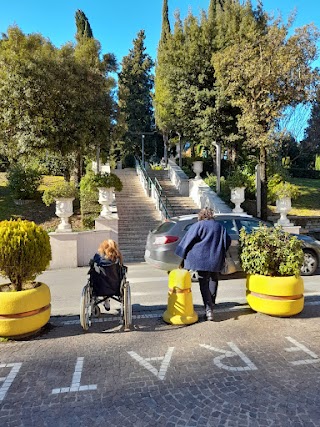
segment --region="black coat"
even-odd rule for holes
[[[93,292],[95,296],[120,296],[120,286],[122,278],[122,267],[119,261],[114,262],[102,256],[97,252],[90,263],[91,267],[89,272],[93,288]]]

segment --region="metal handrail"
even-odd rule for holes
[[[154,178],[155,182],[153,182],[151,178],[149,176],[146,170],[141,164],[141,163],[137,158],[136,160],[136,169],[138,170],[140,169],[142,173],[143,177],[144,180],[147,185],[148,191],[149,191],[149,195],[151,195],[152,186],[153,186],[156,193],[158,197],[157,196],[158,202],[158,208],[162,213],[165,217],[166,219],[171,218],[171,216],[168,210],[169,207],[175,217],[175,213],[173,208],[166,195],[162,194],[163,190],[159,182],[156,177]]]
[[[162,195],[162,189],[163,191],[162,187],[159,182],[157,178],[155,176],[154,181],[154,182],[156,189],[158,189],[160,195]]]

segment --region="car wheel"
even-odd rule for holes
[[[304,251],[304,260],[303,265],[301,268],[301,274],[304,276],[309,276],[314,274],[318,267],[318,260],[316,255],[312,250],[306,249]]]

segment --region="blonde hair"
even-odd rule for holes
[[[108,239],[103,241],[100,245],[98,249],[98,253],[108,259],[114,262],[115,262],[119,259],[120,263],[122,264],[123,262],[122,255],[119,249],[117,244],[114,240],[110,239]]]
[[[199,221],[204,220],[214,219],[214,210],[210,208],[206,207],[206,208],[201,209],[198,215],[198,219]]]

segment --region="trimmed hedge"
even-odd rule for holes
[[[310,169],[298,168],[290,168],[289,171],[291,177],[296,178],[301,178],[316,179],[320,179],[320,171]]]

